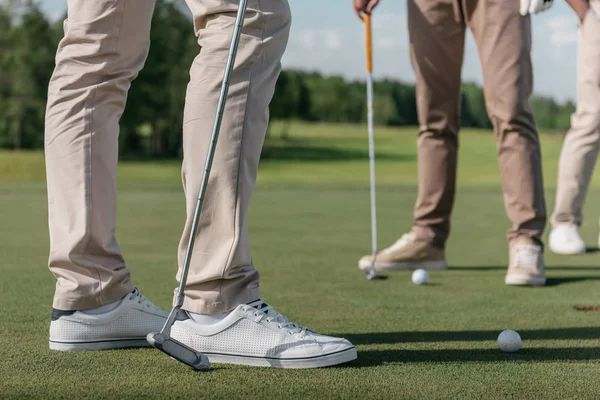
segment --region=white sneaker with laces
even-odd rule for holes
[[[521,238],[510,244],[509,266],[505,281],[506,285],[529,286],[541,286],[545,285],[546,281],[545,265],[544,264],[542,247],[533,243],[527,239]]]
[[[131,293],[124,297],[118,307],[111,311],[102,314],[94,315],[80,311],[69,311],[53,310],[50,328],[50,338],[49,343],[50,349],[66,351],[77,350],[103,350],[138,347],[151,347],[146,340],[147,333],[160,331],[166,321],[167,314],[154,305],[140,293],[137,288]]]
[[[586,245],[580,235],[578,226],[574,224],[560,224],[553,228],[549,235],[549,246],[552,252],[562,255],[569,255],[582,254],[586,252]]]
[[[356,349],[350,342],[344,339],[320,335],[304,327],[296,325],[261,300],[247,305],[240,305],[222,320],[210,325],[201,325],[190,318],[176,321],[171,330],[171,337],[176,340],[206,355],[212,363],[222,363],[281,368],[314,368],[331,366],[351,361],[357,358]]]

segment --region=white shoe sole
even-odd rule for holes
[[[80,342],[55,341],[51,340],[49,342],[49,346],[51,350],[66,351],[84,351],[109,350],[131,348],[152,347],[147,341],[146,338],[134,338],[132,339],[118,339],[104,340]]]
[[[263,357],[209,353],[204,353],[208,358],[210,363],[223,364],[230,364],[243,365],[255,367],[267,367],[287,369],[297,369],[320,368],[333,366],[349,362],[355,360],[357,357],[356,347],[352,347],[337,352],[313,357],[301,358],[291,358],[287,359]]]
[[[558,255],[577,255],[584,254],[588,251],[585,247],[581,248],[566,249],[549,245],[550,250],[554,253]]]
[[[448,269],[447,261],[443,260],[438,261],[412,262],[385,263],[377,262],[376,261],[375,266],[376,271],[397,270],[415,270],[419,269],[430,270],[443,270]],[[371,267],[371,262],[360,261],[359,266],[361,270],[365,270]]]
[[[550,233],[548,239],[548,248],[554,253],[560,255],[577,255],[587,253],[587,248],[578,231],[574,235],[573,233],[565,234],[560,232],[559,228],[554,228]],[[566,240],[567,236],[571,240]]]
[[[506,276],[505,281],[505,285],[524,286],[544,286],[546,283],[546,277],[533,277],[522,275],[511,274]]]

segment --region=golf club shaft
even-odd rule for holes
[[[376,187],[374,141],[373,102],[373,79],[371,74],[369,74],[367,79],[368,95],[369,100],[368,111],[369,156],[370,162],[370,191],[371,213],[372,246],[372,266],[374,266],[375,259],[377,251],[377,231],[376,208]]]
[[[373,69],[372,38],[372,32],[371,15],[367,14],[365,17],[366,43],[367,69],[367,97],[368,119],[369,152],[370,170],[370,191],[371,213],[372,249],[372,270],[374,266],[377,250],[377,232],[376,209],[376,190],[375,173],[374,130],[374,110],[373,99],[374,95],[373,82],[373,77],[372,73]]]
[[[247,6],[247,0],[241,0],[239,6],[233,35],[219,100],[212,134],[200,187],[188,244],[179,285],[176,303],[176,308],[182,308],[184,300],[184,293],[196,237],[198,230],[200,216],[207,188],[221,126],[229,89],[230,80],[236,57],[240,39]]]

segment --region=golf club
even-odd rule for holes
[[[377,251],[377,232],[376,209],[376,193],[375,170],[374,131],[373,84],[373,76],[372,31],[371,14],[365,14],[363,20],[365,24],[367,79],[367,96],[368,118],[369,161],[370,163],[370,192],[371,214],[372,257],[371,266],[364,270],[366,278],[370,280],[377,278],[377,273],[375,267],[375,263]]]
[[[204,355],[177,341],[170,337],[171,328],[180,314],[185,312],[180,309],[184,303],[184,293],[189,271],[190,264],[199,224],[200,217],[212,166],[228,93],[230,81],[236,57],[247,7],[247,0],[241,0],[239,6],[226,68],[224,76],[213,129],[196,206],[190,235],[175,304],[169,315],[165,324],[160,332],[148,334],[147,341],[153,346],[179,361],[184,363],[197,370],[206,370],[210,368],[209,359]]]

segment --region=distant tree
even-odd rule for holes
[[[3,79],[0,85],[3,96],[2,100],[4,113],[0,125],[2,146],[16,149],[27,148],[38,148],[43,146],[43,137],[45,106],[47,95],[47,85],[53,70],[55,45],[52,26],[34,2],[18,3],[20,13],[16,24],[8,23],[6,16],[2,18],[0,29],[4,30],[1,46],[8,47],[8,51],[2,51],[1,59]]]
[[[120,146],[122,154],[135,154],[141,152],[144,146],[143,140],[144,126],[149,127],[149,142],[145,146],[148,153],[154,156],[178,156],[182,143],[183,113],[186,89],[189,79],[189,69],[199,49],[189,16],[181,12],[179,4],[165,0],[158,0],[152,22],[150,51],[145,66],[133,84],[128,97],[128,105],[121,121],[121,131]]]
[[[461,120],[466,123],[463,126],[488,129],[492,129],[492,124],[489,118],[487,111],[483,89],[475,83],[469,82],[462,85],[462,93],[463,99]]]
[[[200,50],[192,28],[190,13],[183,0],[158,0],[152,22],[151,47],[145,66],[134,83],[128,97],[128,105],[121,120],[120,155],[147,155],[165,157],[180,156],[182,146],[183,112],[190,65]],[[0,147],[17,149],[24,148],[43,148],[44,117],[48,82],[54,67],[54,58],[58,42],[63,36],[61,20],[51,24],[32,0],[0,0]],[[296,70],[283,70],[279,78],[270,110],[272,119],[286,121],[279,136],[285,136],[291,120],[322,122],[364,123],[367,117],[365,81],[350,81],[339,76],[324,76],[319,73]],[[375,122],[380,125],[397,126],[418,124],[415,85],[384,78],[375,82]],[[532,96],[531,106],[539,128],[564,133],[570,126],[570,118],[575,109],[574,103],[560,104],[550,97]],[[488,129],[492,126],[487,113],[483,89],[475,83],[467,82],[462,85],[460,118],[462,126]]]
[[[396,81],[391,81],[387,80],[386,84],[391,86],[391,93],[395,106],[396,111],[394,119],[389,124],[399,126],[408,125],[418,125],[418,116],[416,102],[415,86]]]
[[[290,70],[292,71],[282,71],[277,82],[276,87],[275,94],[271,104],[270,111],[271,117],[275,119],[309,119],[309,115],[311,107],[311,101],[310,92],[301,72]]]
[[[575,104],[570,101],[559,107],[558,111],[555,117],[555,127],[554,129],[558,131],[565,132],[571,127],[571,117],[574,112],[576,108]]]
[[[11,131],[10,127],[11,123],[7,112],[10,105],[10,97],[12,89],[9,73],[10,69],[10,60],[12,49],[12,45],[9,39],[12,29],[12,22],[7,10],[3,7],[0,7],[0,147],[7,147],[10,142]]]
[[[535,117],[538,126],[547,129],[556,129],[557,125],[556,122],[557,115],[559,111],[559,107],[553,99],[546,97],[537,96],[533,96],[530,102],[531,107]]]

